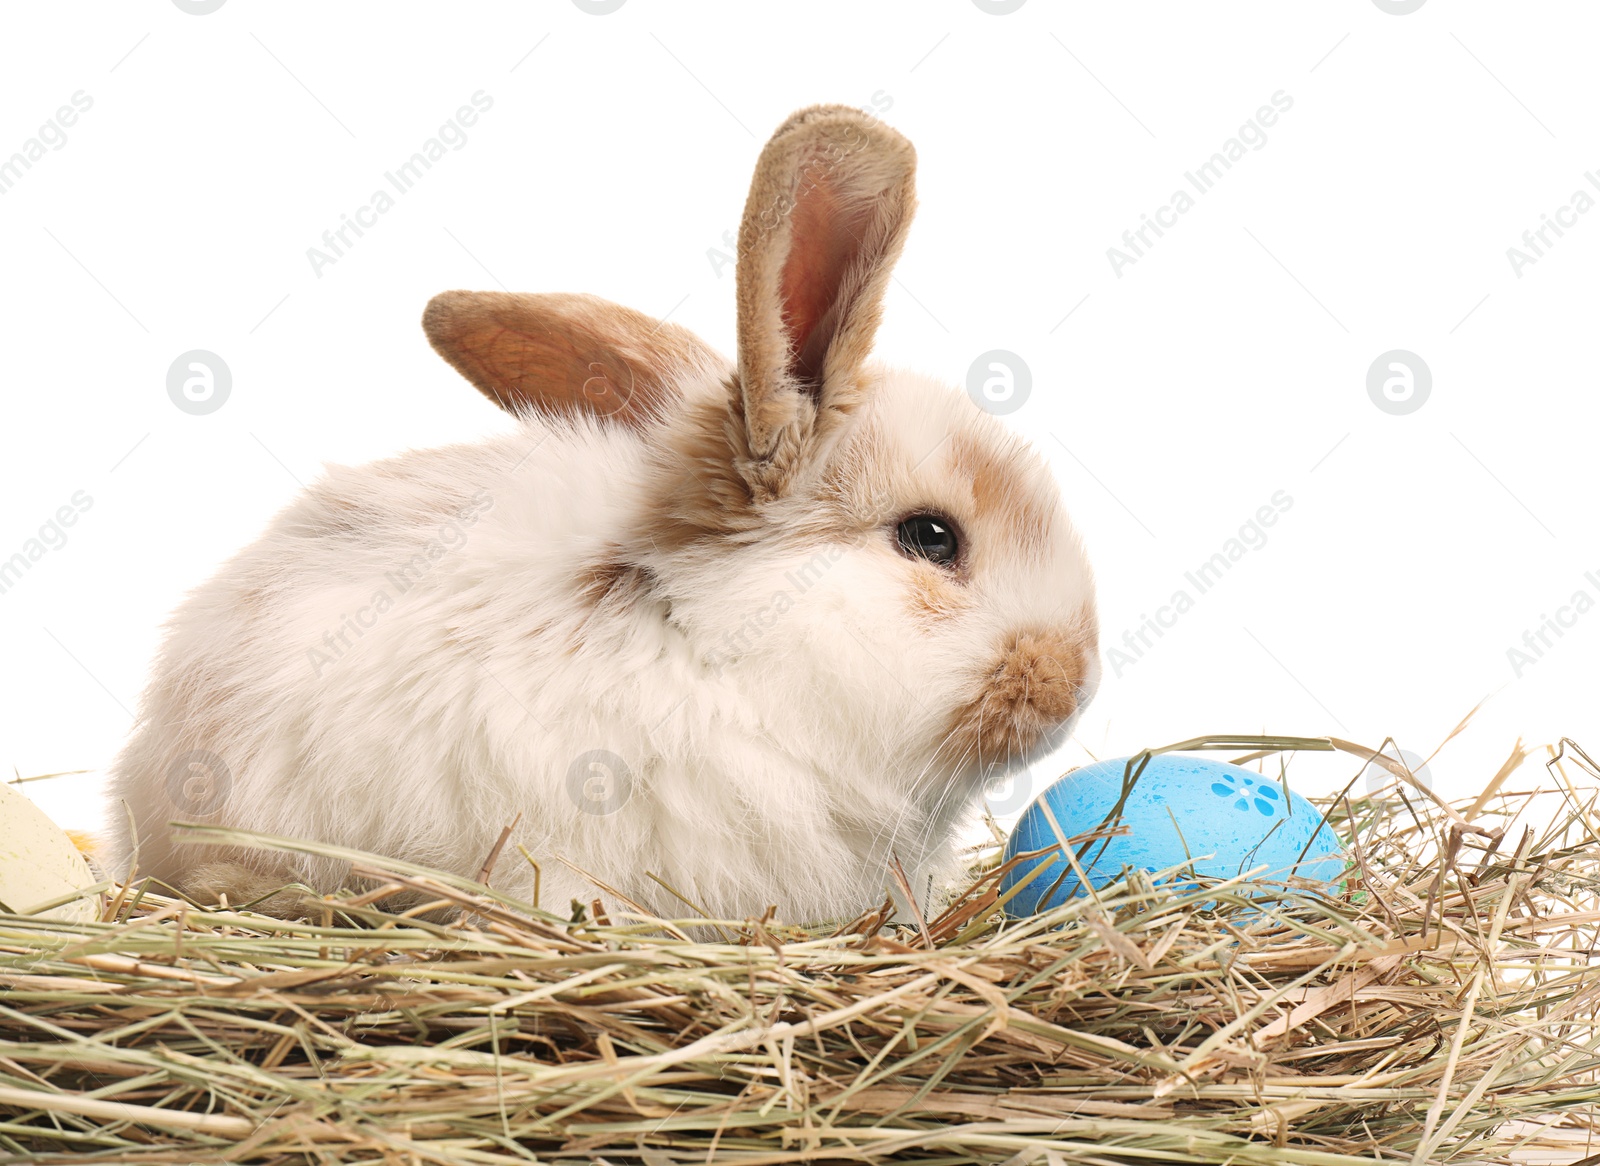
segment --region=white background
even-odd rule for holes
[[[1108,677],[1074,744],[1040,771],[1210,732],[1329,733],[1429,754],[1476,702],[1490,701],[1430,767],[1443,790],[1475,791],[1520,736],[1541,743],[1569,734],[1596,751],[1598,609],[1517,677],[1506,652],[1598,574],[1594,316],[1600,213],[1589,214],[1518,277],[1506,253],[1600,168],[1592,5],[1434,2],[1397,17],[1371,3],[1059,4],[1035,0],[999,17],[966,0],[788,4],[631,2],[598,17],[565,0],[470,5],[232,0],[212,15],[187,15],[168,0],[8,6],[0,30],[0,159],[19,148],[79,89],[94,106],[0,201],[5,422],[0,429],[0,560],[14,554],[80,489],[94,505],[0,602],[0,763],[22,775],[104,767],[126,733],[165,614],[330,461],[346,463],[497,432],[510,424],[428,350],[417,322],[426,299],[447,287],[591,291],[684,324],[731,352],[733,279],[707,256],[736,225],[759,144],[795,108],[825,100],[871,107],[917,144],[921,206],[879,336],[879,355],[961,384],[978,353],[1006,348],[1031,367],[1032,398],[1008,420],[1049,457],[1097,564],[1106,646],[1158,608],[1278,490],[1294,500],[1275,528],[1140,659]],[[494,106],[393,211],[318,277],[306,254],[479,89]],[[1106,254],[1281,89],[1294,106],[1145,256],[1117,276]],[[166,396],[167,366],[191,348],[217,352],[233,371],[232,397],[211,416],[185,415]],[[1433,372],[1432,397],[1410,416],[1383,413],[1366,394],[1367,366],[1391,348],[1419,353]],[[23,786],[66,826],[96,825],[100,779],[96,773]],[[1349,778],[1352,764],[1297,766],[1307,790]]]

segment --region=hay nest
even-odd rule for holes
[[[1581,757],[1569,746],[1548,759],[1565,807],[1537,831],[1515,822],[1533,795],[1490,789],[1472,803],[1449,807],[1403,787],[1386,798],[1340,796],[1322,803],[1353,861],[1342,889],[1274,886],[1247,879],[1156,883],[1142,872],[1033,919],[1007,920],[996,909],[997,857],[982,855],[971,886],[936,917],[894,924],[887,909],[827,932],[753,921],[639,919],[614,892],[564,918],[503,897],[480,883],[368,855],[348,856],[374,891],[331,899],[325,919],[295,924],[158,894],[149,885],[106,888],[102,922],[82,926],[0,915],[0,1160],[180,1163],[816,1162],[1305,1164],[1574,1161],[1584,1156],[1600,1087],[1596,1017],[1600,986],[1600,826]],[[375,904],[403,889],[459,914],[389,914]]]

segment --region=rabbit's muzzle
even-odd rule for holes
[[[978,693],[957,711],[947,746],[963,764],[985,768],[1025,759],[1042,746],[1051,747],[1059,743],[1060,733],[1086,701],[1095,645],[1093,632],[1076,629],[1020,632],[1003,648],[989,670],[980,677]]]

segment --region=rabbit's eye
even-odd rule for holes
[[[959,545],[953,524],[938,515],[918,514],[904,519],[897,528],[896,538],[899,549],[909,557],[920,558],[942,566],[950,566],[957,560]]]

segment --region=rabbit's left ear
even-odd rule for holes
[[[587,415],[609,418],[638,427],[660,418],[676,399],[676,386],[684,376],[700,372],[724,376],[727,362],[690,332],[595,296],[452,291],[433,297],[423,315],[423,328],[435,351],[492,400],[512,414]]]
[[[780,496],[827,445],[840,424],[860,405],[868,391],[862,369],[872,345],[892,267],[901,249],[913,213],[915,152],[906,138],[861,111],[846,106],[817,106],[795,114],[777,130],[760,155],[741,224],[737,268],[738,362],[747,453],[738,468],[757,496]]]

